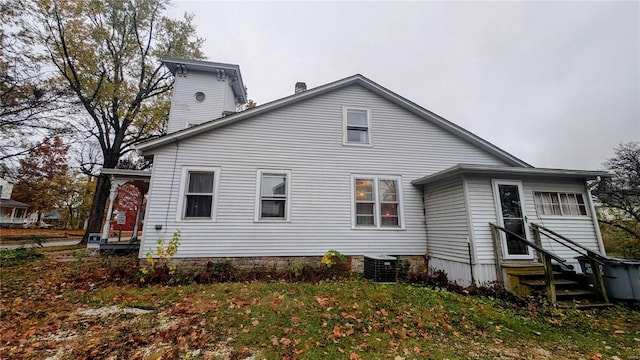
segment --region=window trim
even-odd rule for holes
[[[373,143],[372,138],[371,110],[368,108],[349,106],[343,106],[343,145],[350,146],[358,146],[371,147]],[[347,119],[348,110],[354,110],[365,111],[367,115],[367,143],[348,141],[348,126]]]
[[[591,212],[588,200],[586,198],[587,195],[585,193],[577,191],[559,191],[537,190],[533,190],[534,207],[539,218],[571,219],[583,219],[591,217]],[[551,214],[543,214],[538,211],[538,202],[536,198],[536,193],[543,193],[556,194],[558,198],[558,204],[561,214],[557,215]],[[563,206],[562,199],[561,195],[578,195],[582,196],[583,204],[586,214],[582,215],[570,215],[572,214],[565,215],[563,210]],[[577,203],[577,196],[576,201]]]
[[[258,169],[256,173],[256,182],[254,222],[265,223],[286,223],[291,222],[290,218],[291,210],[291,170],[279,169]],[[285,217],[283,218],[261,218],[262,208],[262,180],[264,174],[269,174],[286,175]]]
[[[176,221],[183,222],[215,222],[217,218],[217,210],[219,187],[221,168],[217,167],[189,166],[183,166],[182,168],[179,197],[177,204]],[[211,218],[205,218],[197,217],[191,218],[185,218],[184,214],[185,214],[186,198],[188,183],[188,174],[191,172],[212,172],[214,177],[213,188]]]
[[[394,175],[382,175],[360,174],[351,174],[350,180],[351,216],[351,229],[361,231],[373,230],[376,231],[402,231],[406,230],[405,225],[405,216],[403,194],[403,187],[402,176]],[[357,218],[355,189],[355,183],[356,179],[373,180],[374,210],[374,226],[357,226]],[[379,180],[392,180],[396,181],[397,187],[398,219],[398,227],[386,227],[381,225],[382,219],[380,212],[381,203],[379,197]]]

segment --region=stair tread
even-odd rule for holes
[[[516,276],[524,278],[531,277],[541,277],[545,276],[544,270],[540,272],[534,272],[523,274],[517,274]],[[560,277],[566,273],[554,271],[553,274],[556,277]]]
[[[615,306],[611,303],[600,302],[580,301],[572,301],[558,301],[556,306],[563,308],[601,308]]]
[[[520,281],[520,283],[525,285],[532,286],[542,286],[546,285],[546,281],[543,279],[532,279],[528,280],[524,280]],[[570,280],[564,279],[555,279],[554,281],[556,286],[559,285],[576,285],[579,283],[578,282]]]
[[[595,293],[591,291],[578,289],[556,289],[556,295],[572,296],[591,295],[595,295]]]

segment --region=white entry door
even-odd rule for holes
[[[497,216],[499,225],[516,234],[530,241],[526,215],[524,211],[523,200],[524,199],[521,182],[512,180],[493,180],[494,196],[496,203]],[[512,235],[501,231],[502,245],[505,259],[533,259],[533,253],[531,249]]]

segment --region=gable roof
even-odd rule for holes
[[[319,96],[326,93],[353,85],[358,85],[384,98],[402,108],[426,120],[448,132],[495,156],[513,166],[532,167],[531,165],[457,125],[401,96],[359,74],[357,74],[346,78],[276,100],[249,110],[199,124],[195,126],[168,134],[161,137],[143,142],[136,145],[136,149],[142,154],[156,148],[200,134],[277,109]]]

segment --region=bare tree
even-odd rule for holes
[[[604,223],[622,230],[637,240],[640,241],[640,199],[640,142],[630,142],[621,144],[615,151],[615,156],[604,163],[605,167],[613,171],[614,175],[612,178],[603,180],[593,190],[593,194],[609,211],[609,216],[601,216],[600,222]]]
[[[24,155],[57,136],[70,131],[59,119],[60,111],[66,107],[64,89],[58,86],[56,82],[41,71],[38,57],[19,33],[15,20],[18,18],[19,8],[8,2],[1,2],[0,7],[0,161],[13,160]]]

